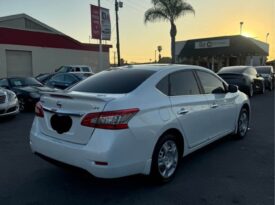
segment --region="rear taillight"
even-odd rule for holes
[[[127,129],[128,127],[128,123],[133,116],[140,110],[136,108],[132,108],[134,109],[120,110],[116,111],[112,111],[96,113],[91,113],[86,115],[83,119],[81,123],[82,126],[92,127],[96,128],[107,129]]]
[[[35,108],[35,115],[38,117],[42,117],[43,118],[44,117],[44,113],[43,108],[40,102],[37,102]]]

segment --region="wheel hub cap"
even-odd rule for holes
[[[242,113],[240,117],[239,124],[239,131],[242,136],[244,136],[248,128],[248,117],[246,113]]]
[[[178,160],[178,152],[177,147],[174,141],[169,140],[163,144],[159,152],[158,159],[158,169],[160,174],[165,178],[167,178],[171,176],[175,171],[177,166]]]

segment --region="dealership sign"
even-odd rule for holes
[[[110,19],[109,10],[104,8],[100,8],[97,6],[91,5],[91,26],[92,38],[95,39],[100,39],[100,36],[102,40],[110,40],[111,38],[111,24]],[[100,21],[101,18],[101,23]]]
[[[203,41],[199,41],[195,42],[195,49],[201,49],[214,48],[225,47],[229,47],[230,45],[230,40],[228,39],[224,39],[222,40],[217,40]]]

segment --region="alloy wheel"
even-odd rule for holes
[[[19,108],[20,112],[24,111],[25,109],[25,103],[23,99],[21,98],[18,99],[19,104]]]
[[[240,116],[239,118],[238,127],[240,136],[243,136],[241,137],[245,136],[246,133],[248,129],[248,123],[249,121],[247,112],[243,111]]]
[[[172,176],[176,170],[178,162],[178,150],[177,146],[175,142],[171,140],[169,140],[165,142],[161,147],[158,154],[158,170],[160,174],[163,178],[168,178]]]
[[[249,93],[249,97],[252,97],[254,93],[253,86],[251,83]]]

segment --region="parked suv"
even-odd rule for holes
[[[55,72],[89,72],[94,74],[94,72],[90,66],[86,65],[64,65],[55,70]]]

